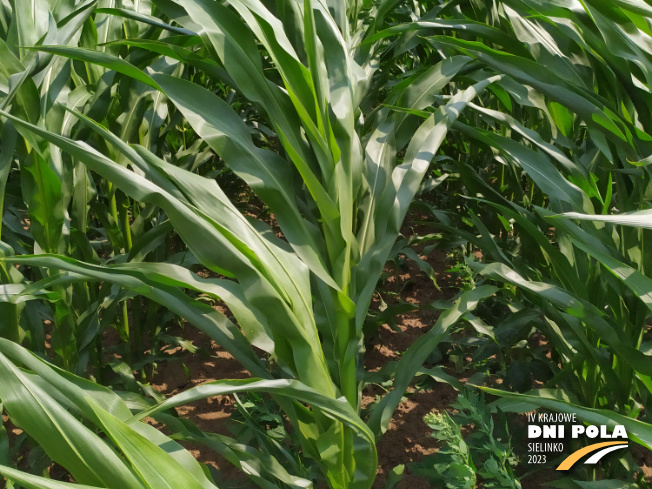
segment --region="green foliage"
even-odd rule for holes
[[[508,388],[525,393],[540,381],[544,388],[524,394],[491,391],[519,403],[577,410],[583,419],[626,420],[638,442],[648,447],[652,368],[648,352],[652,286],[649,219],[652,32],[648,22],[652,9],[644,2],[497,0],[468,2],[192,0],[4,1],[0,1],[0,317],[0,337],[52,359],[61,369],[52,371],[76,385],[78,374],[121,389],[158,396],[147,383],[171,338],[169,328],[183,318],[222,346],[253,376],[247,381],[223,380],[182,393],[150,411],[174,426],[176,436],[210,445],[261,487],[305,486],[302,477],[321,478],[334,488],[366,489],[373,484],[377,462],[375,438],[384,432],[407,387],[462,318],[476,331],[474,365],[495,360]],[[177,470],[151,443],[158,434],[124,415],[78,405],[65,396],[70,386],[58,380],[44,405],[24,400],[34,419],[22,416],[17,396],[48,369],[30,361],[25,375],[10,360],[3,363],[12,380],[0,385],[2,408],[84,485],[155,487]],[[361,418],[365,342],[394,314],[415,309],[406,304],[367,314],[387,261],[405,255],[438,285],[435,269],[410,247],[417,242],[469,258],[450,269],[462,290],[430,329],[383,372],[392,389]],[[246,396],[238,404],[248,445],[201,432],[162,410],[218,393],[236,392],[266,402],[255,410]],[[466,439],[483,478],[510,488],[509,449],[491,434],[497,428],[481,402],[470,397],[459,406],[482,440]],[[118,457],[102,476],[75,454],[79,443],[97,444],[99,430],[106,434]],[[401,236],[402,224],[410,208],[431,216],[428,236]],[[49,484],[8,470],[4,473],[24,485]],[[141,448],[158,463],[142,470],[136,448]],[[461,442],[449,455],[468,468]],[[461,440],[449,419],[440,418],[437,425]],[[60,426],[38,425],[49,415],[66,422]],[[148,444],[130,432],[135,426],[148,432]],[[6,435],[0,432],[0,455],[6,463]],[[444,378],[446,374],[435,366],[428,375]],[[112,328],[119,344],[105,344]],[[530,347],[533,331],[544,345]],[[88,413],[84,423],[67,411]]]
[[[64,466],[82,487],[125,487],[137,489],[163,487],[211,488],[215,487],[194,458],[177,443],[148,424],[133,420],[129,407],[118,395],[108,389],[55,368],[19,346],[0,338],[0,368],[3,380],[0,392],[3,402],[3,408],[13,422],[35,438],[50,459]],[[30,488],[63,488],[72,485],[45,478],[32,476],[2,465],[0,471],[4,476]],[[101,430],[107,438],[99,436],[97,430]],[[47,392],[54,388],[53,397]]]
[[[422,470],[436,483],[442,483],[448,488],[472,489],[476,487],[476,468],[473,462],[469,447],[464,440],[462,433],[461,425],[455,423],[447,413],[433,413],[428,414],[423,421],[433,430],[432,437],[438,440],[442,445],[435,457],[432,464],[424,461]]]
[[[447,413],[430,413],[423,420],[433,430],[432,437],[441,442],[441,447],[431,461],[425,461],[417,464],[417,472],[431,479],[436,484],[444,483],[446,488],[475,488],[479,476],[484,487],[507,488],[520,489],[521,485],[514,471],[518,461],[510,445],[510,437],[504,415],[499,412],[497,416],[502,426],[496,426],[489,407],[478,394],[468,391],[459,395],[457,401],[451,404],[451,408],[458,410],[452,417]],[[463,435],[462,428],[471,431],[465,438]]]
[[[102,331],[111,324],[121,336],[123,361],[113,366],[128,387],[147,390],[131,377],[130,366],[143,367],[144,340],[161,333],[147,329],[157,315],[155,302],[197,326],[230,353],[254,376],[249,382],[224,381],[177,398],[186,401],[230,388],[269,393],[293,426],[304,456],[312,458],[331,487],[339,488],[371,487],[376,471],[375,437],[359,416],[363,371],[364,320],[375,288],[413,198],[431,160],[462,110],[501,76],[480,77],[454,89],[423,123],[403,127],[403,113],[388,108],[397,103],[413,109],[433,100],[467,64],[466,58],[442,59],[416,92],[405,84],[388,92],[377,85],[386,42],[372,37],[385,26],[397,4],[290,2],[285,5],[250,0],[222,3],[204,0],[157,0],[117,9],[113,3],[69,4],[86,15],[61,39],[37,16],[44,39],[31,33],[28,16],[17,15],[18,57],[35,61],[22,77],[33,95],[44,71],[55,65],[61,91],[50,93],[47,83],[33,102],[41,107],[39,118],[6,103],[1,112],[25,140],[14,162],[26,183],[19,198],[27,205],[33,245],[13,256],[9,248],[2,265],[22,272],[10,297],[17,303],[45,290],[52,304],[53,346],[63,368],[82,374],[94,356],[96,378],[103,381]],[[496,290],[485,286],[460,297],[426,339],[405,354],[396,371],[398,388],[380,404],[369,422],[375,432],[384,432],[401,395],[431,349],[455,321]],[[225,165],[253,191],[273,216],[277,229],[252,215],[219,185],[214,173]],[[198,299],[199,295],[224,302],[233,315],[231,319]],[[272,372],[253,349],[265,351],[275,367]],[[190,269],[200,263],[210,278],[200,277]],[[169,242],[170,230],[183,241]]]
[[[434,229],[443,235],[442,247],[464,247],[477,284],[502,284],[501,292],[476,315],[492,329],[493,338],[485,327],[479,332],[484,338],[473,359],[480,362],[496,354],[507,385],[543,402],[552,388],[560,388],[566,400],[583,409],[594,409],[648,422],[651,364],[640,347],[648,337],[650,287],[648,226],[650,173],[646,162],[651,149],[649,104],[650,58],[649,6],[641,2],[586,2],[576,5],[529,0],[524,2],[494,1],[448,11],[434,22],[415,22],[391,27],[382,33],[399,42],[418,31],[425,42],[452,55],[468,55],[490,72],[504,76],[457,120],[439,157],[445,162],[423,190],[421,208],[431,213]],[[529,341],[544,343],[538,348],[527,346]]]

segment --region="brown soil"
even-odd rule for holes
[[[194,354],[184,352],[172,361],[163,363],[158,370],[152,385],[167,397],[177,394],[198,385],[221,379],[242,379],[250,377],[249,373],[228,353],[200,331],[192,327],[186,327],[183,336],[201,350]],[[229,419],[234,409],[234,399],[230,396],[218,396],[197,401],[177,408],[178,414],[192,421],[204,432],[232,436],[228,429]],[[214,467],[219,470],[223,478],[234,480],[246,479],[237,468],[211,450],[200,444],[183,442],[181,443],[201,462]],[[179,353],[173,349],[171,353]]]
[[[447,384],[439,383],[434,390],[419,392],[411,395],[399,406],[390,423],[387,431],[378,442],[379,467],[374,489],[384,488],[389,474],[396,465],[406,464],[420,460],[423,456],[433,454],[438,448],[437,442],[429,435],[429,430],[422,419],[428,413],[445,409],[457,396],[454,389]],[[431,279],[427,276],[411,261],[406,262],[407,270],[396,270],[396,266],[389,265],[385,271],[390,275],[383,290],[401,293],[394,298],[383,297],[388,306],[400,300],[422,306],[438,300],[449,299],[454,295],[455,290],[447,286],[450,277],[444,277],[446,254],[436,250],[428,256],[421,255],[438,271],[437,276],[441,291],[437,290]],[[365,356],[365,370],[370,371],[377,371],[389,361],[396,361],[411,344],[433,326],[440,314],[430,310],[400,315],[396,318],[395,329],[384,323],[379,329],[379,338],[372,338],[372,343]],[[397,488],[425,489],[430,487],[425,479],[411,475],[407,467],[402,480]],[[363,393],[363,407],[374,401],[375,395],[382,395],[384,391],[380,387],[368,386]]]
[[[652,479],[652,451],[640,445],[636,444],[632,444],[632,453],[634,459],[642,469],[645,479],[649,481]]]
[[[397,465],[406,465],[403,478],[396,487],[400,489],[427,489],[431,487],[427,480],[410,473],[408,465],[436,452],[438,444],[423,421],[425,415],[434,411],[450,410],[449,405],[458,397],[456,392],[449,384],[439,383],[431,390],[414,392],[412,387],[393,416],[387,431],[378,441],[379,467],[373,489],[385,488],[388,476]],[[154,387],[166,396],[178,393],[200,384],[223,378],[245,378],[249,376],[231,356],[195,328],[188,326],[180,334],[202,350],[195,354],[183,351],[172,361],[161,364],[153,383]],[[401,267],[391,263],[386,267],[382,299],[388,306],[402,301],[422,306],[433,302],[452,298],[459,289],[453,278],[445,272],[448,267],[445,253],[435,249],[428,256],[420,255],[435,268],[439,289],[413,262],[407,261]],[[398,360],[401,354],[419,337],[431,328],[440,314],[431,309],[399,315],[393,326],[384,323],[370,342],[365,357],[365,370],[376,371],[389,362]],[[229,395],[195,402],[177,409],[179,414],[193,421],[204,431],[229,435],[229,419],[234,410],[234,401]],[[244,477],[234,466],[203,446],[183,443],[201,461],[218,469],[225,480],[244,482]],[[538,489],[546,487],[545,483],[558,477],[552,473],[537,473],[536,480],[523,480],[523,489]],[[363,409],[385,392],[380,386],[370,385],[363,392]],[[377,309],[382,300],[377,296],[372,303],[372,309]],[[452,366],[444,364],[448,373],[455,376],[456,372]]]
[[[417,461],[437,450],[437,444],[422,419],[428,413],[445,409],[457,396],[455,390],[447,384],[439,383],[434,390],[422,391],[412,394],[399,406],[386,432],[378,443],[379,467],[374,489],[384,489],[389,472],[398,465]],[[172,361],[161,364],[153,381],[153,386],[166,396],[173,395],[196,385],[223,378],[245,378],[249,376],[231,356],[195,328],[186,327],[181,335],[205,352],[193,354],[184,351]],[[432,281],[411,262],[407,261],[407,268],[397,270],[390,264],[386,269],[386,285],[383,289],[389,293],[383,300],[389,305],[403,301],[423,306],[437,300],[450,299],[457,289],[447,285],[451,278],[442,271],[447,268],[445,253],[436,250],[424,257],[438,271],[438,279],[442,291],[437,290]],[[394,361],[420,336],[433,326],[438,316],[436,312],[430,310],[398,315],[394,329],[386,324],[382,325],[365,355],[365,368],[370,371],[378,370],[389,361]],[[177,409],[179,414],[193,421],[204,431],[230,435],[228,430],[229,418],[234,410],[234,402],[229,395],[195,402]],[[218,468],[227,479],[240,478],[237,469],[205,447],[189,444],[185,444],[200,461]],[[410,474],[407,471],[398,487],[416,489],[431,487],[426,480]],[[376,395],[384,392],[379,386],[369,386],[363,393],[363,407],[372,402]],[[380,301],[377,297],[371,307],[377,307]]]

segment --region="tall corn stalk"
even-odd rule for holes
[[[2,62],[0,106],[11,113],[56,133],[68,136],[76,134],[76,119],[62,108],[81,109],[111,127],[126,141],[140,142],[153,149],[160,141],[160,132],[167,108],[162,94],[147,87],[131,88],[136,82],[128,78],[116,79],[115,71],[99,66],[87,65],[30,49],[37,45],[48,44],[95,49],[99,52],[117,53],[115,42],[123,38],[123,31],[132,37],[144,40],[154,38],[162,31],[132,18],[123,19],[103,12],[101,7],[120,6],[122,2],[86,0],[55,2],[36,0],[32,2],[3,2],[0,12],[0,47]],[[17,134],[10,124],[2,128],[2,154],[0,165],[1,254],[58,253],[96,263],[107,256],[116,259],[139,259],[143,254],[142,235],[150,222],[155,222],[154,209],[139,209],[108,182],[95,181],[85,165],[61,153],[57,147],[36,139],[29,133]],[[1,266],[0,273],[3,301],[0,308],[8,319],[0,327],[0,336],[27,344],[34,351],[44,352],[46,331],[42,318],[51,322],[50,339],[57,361],[70,371],[83,372],[90,363],[94,366],[93,373],[101,382],[103,366],[100,332],[118,315],[117,325],[125,340],[129,339],[129,319],[126,293],[81,283],[56,288],[41,301],[34,301],[26,308],[21,294],[27,282],[48,275],[48,271],[37,267],[17,269]],[[138,18],[144,17],[145,2],[136,2],[116,10]],[[134,344],[138,344],[138,314],[131,317]],[[149,251],[160,238],[153,233],[146,240]]]

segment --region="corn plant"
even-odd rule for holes
[[[201,464],[175,440],[162,434],[160,430],[132,415],[132,410],[145,408],[149,402],[139,397],[122,398],[111,390],[52,366],[15,343],[0,338],[0,367],[3,379],[2,397],[3,407],[15,423],[32,434],[48,456],[65,466],[76,482],[72,484],[24,473],[2,464],[0,473],[9,480],[28,488],[105,487],[125,487],[130,489],[159,488],[200,488],[209,489],[217,487],[209,470]],[[232,459],[262,487],[278,487],[276,483],[296,488],[311,486],[309,481],[291,475],[275,460],[250,448],[246,449],[234,440],[223,436],[206,436],[208,444],[218,445],[222,455]],[[181,423],[178,419],[166,416],[156,416],[157,421],[173,427]],[[186,421],[182,428],[196,433],[200,431]]]
[[[68,136],[82,137],[87,129],[75,127],[76,118],[61,109],[66,107],[83,111],[114,131],[126,142],[138,142],[153,150],[170,140],[174,157],[190,167],[207,158],[207,146],[186,136],[181,144],[166,135],[167,103],[163,94],[105,67],[77,62],[34,51],[34,45],[51,44],[89,49],[102,53],[120,53],[125,36],[145,42],[166,35],[168,26],[145,14],[152,9],[147,2],[125,3],[122,7],[110,1],[80,1],[50,2],[38,0],[32,3],[18,2],[3,3],[3,30],[0,37],[3,63],[1,105],[10,112],[49,130]],[[170,225],[158,207],[135,204],[110,182],[94,177],[82,163],[60,152],[57,147],[34,139],[29,133],[19,134],[9,124],[2,129],[2,160],[0,164],[0,201],[2,253],[58,253],[95,263],[141,261],[151,254],[162,260],[168,260],[172,246],[168,237]],[[102,332],[114,325],[124,343],[114,348],[134,369],[143,373],[150,358],[143,358],[146,337],[152,338],[151,352],[158,351],[158,335],[165,326],[165,309],[155,303],[140,304],[142,299],[117,288],[79,283],[64,288],[58,287],[28,307],[20,296],[26,283],[48,275],[49,271],[36,267],[24,267],[19,270],[2,266],[0,273],[4,300],[0,306],[6,319],[0,327],[0,336],[27,344],[32,351],[45,352],[45,336],[50,333],[53,350],[58,363],[70,371],[85,372],[90,365],[93,376],[100,382],[110,382],[103,357]],[[111,361],[110,365],[122,378],[121,383],[137,384],[123,362]],[[136,61],[144,66],[152,62],[152,56],[144,56]],[[171,72],[169,66],[160,66],[162,71]],[[44,318],[52,325],[44,328]]]
[[[39,52],[64,57],[91,70],[104,69],[132,78],[136,90],[153,90],[167,98],[195,132],[270,209],[279,229],[244,215],[215,181],[171,163],[159,146],[137,144],[123,133],[115,134],[65,101],[60,104],[79,121],[77,138],[37,125],[18,114],[1,112],[24,137],[44,141],[85,166],[133,201],[160,209],[196,259],[214,275],[205,279],[172,262],[131,261],[102,265],[55,253],[26,256],[5,254],[4,264],[47,268],[51,273],[15,294],[18,300],[30,299],[45,291],[93,281],[111,283],[161,304],[206,332],[241,362],[254,378],[246,381],[222,381],[189,390],[155,408],[156,412],[207,396],[246,390],[267,391],[279,404],[297,432],[304,454],[314,459],[333,488],[368,488],[375,479],[376,461],[375,434],[383,432],[412,377],[452,324],[497,289],[491,286],[477,288],[460,297],[431,330],[406,352],[397,368],[395,388],[376,409],[366,424],[359,418],[363,368],[364,339],[363,324],[376,285],[422,177],[452,124],[469,102],[502,77],[498,74],[486,76],[464,56],[444,58],[433,49],[426,51],[433,64],[419,69],[412,79],[389,90],[383,85],[382,60],[395,54],[377,34],[398,2],[263,2],[256,0],[231,1],[228,6],[211,0],[157,0],[152,3],[165,17],[140,16],[121,10],[102,10],[102,15],[139,20],[167,31],[161,40],[117,42],[115,51],[40,44]],[[224,100],[185,75],[182,64],[208,70],[256,108],[274,140],[273,148],[260,148],[252,137],[261,126],[249,124]],[[409,111],[433,106],[437,96],[459,73],[467,76],[422,124],[405,124],[404,112],[383,107],[367,120],[368,111],[384,101]],[[183,289],[224,301],[238,325]],[[189,47],[201,43],[211,59],[203,60]],[[134,65],[139,56],[154,57],[154,61],[141,69]],[[254,347],[269,355],[271,369],[260,359]],[[37,144],[33,149],[44,160],[50,155]],[[136,50],[125,59],[119,46]],[[94,133],[82,141],[83,129]],[[99,140],[105,151],[95,150]]]
[[[505,284],[506,304],[503,328],[496,328],[493,335],[533,326],[544,334],[551,347],[552,361],[546,361],[546,388],[561,388],[556,395],[546,389],[521,397],[492,389],[492,393],[561,411],[572,412],[610,424],[627,418],[643,445],[650,446],[649,406],[652,368],[646,345],[652,280],[649,270],[649,157],[650,153],[649,110],[650,29],[646,21],[652,11],[644,2],[548,2],[528,1],[495,1],[486,6],[458,10],[438,22],[418,22],[388,28],[382,35],[403,37],[414,32],[425,33],[423,41],[446,51],[473,57],[489,71],[505,75],[492,89],[493,99],[472,105],[454,125],[445,152],[451,156],[443,188],[448,200],[454,191],[466,198],[459,200],[463,221],[450,208],[438,208],[425,200],[424,207],[434,209],[440,232],[467,243],[467,251],[481,250],[484,263],[468,260],[483,282],[493,280]],[[484,356],[499,352],[494,338],[488,338]],[[430,31],[447,29],[455,34],[429,36]]]
[[[93,2],[67,2],[54,5],[51,10],[46,2],[36,2],[33,6],[20,1],[2,6],[6,29],[0,39],[3,63],[2,76],[3,93],[1,106],[32,122],[44,124],[54,130],[66,132],[68,125],[62,112],[50,109],[60,101],[68,98],[69,91],[66,85],[70,71],[68,62],[27,50],[28,46],[44,41],[75,45],[79,40],[82,27],[88,20],[92,12]],[[71,178],[73,173],[64,163],[59,152],[53,149],[50,165],[32,148],[40,143],[31,137],[20,138],[10,126],[4,126],[2,132],[2,159],[0,174],[0,209],[3,225],[2,240],[17,250],[26,251],[65,252],[71,240],[71,230],[64,225],[66,209],[72,198]],[[25,339],[35,351],[42,351],[44,332],[38,309],[24,308],[24,302],[10,300],[1,306],[8,320],[3,322],[1,335],[16,341]],[[54,348],[68,368],[73,368],[79,353],[72,334],[71,290],[60,290],[60,295],[67,297],[52,308],[49,315],[55,325],[52,339]],[[26,279],[21,273],[3,266],[0,273],[7,295],[11,296],[21,290]],[[17,154],[23,162],[18,171],[11,171]],[[30,225],[27,232],[23,222],[24,214],[28,214]],[[88,291],[77,290],[79,297],[88,296]]]

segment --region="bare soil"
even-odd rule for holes
[[[378,442],[379,467],[374,489],[384,488],[389,474],[397,465],[418,461],[439,449],[422,419],[426,414],[446,409],[458,394],[449,384],[439,383],[432,390],[409,393],[406,400],[399,406],[386,432]],[[199,331],[189,326],[181,334],[203,350],[203,355],[184,352],[174,361],[162,363],[153,381],[154,387],[166,396],[176,394],[196,385],[224,378],[245,378],[249,376],[231,356]],[[418,305],[425,305],[438,300],[450,299],[458,290],[451,276],[445,272],[449,265],[443,252],[436,250],[424,257],[437,272],[439,291],[430,278],[411,261],[399,266],[389,264],[386,269],[383,301],[389,305],[402,301]],[[440,313],[430,310],[399,315],[393,327],[388,324],[381,325],[369,344],[365,356],[365,370],[376,371],[389,362],[394,361],[419,337],[435,324]],[[199,401],[177,409],[179,414],[193,421],[204,431],[228,435],[229,416],[234,412],[234,402],[229,395]],[[220,470],[226,479],[240,479],[241,475],[232,465],[203,446],[186,445],[199,460]],[[425,489],[431,487],[426,480],[411,474],[407,468],[398,488]],[[362,404],[365,408],[379,395],[385,393],[381,387],[371,385],[364,390]],[[377,308],[381,300],[377,296],[371,308]],[[455,376],[455,370],[451,367],[447,370]]]

